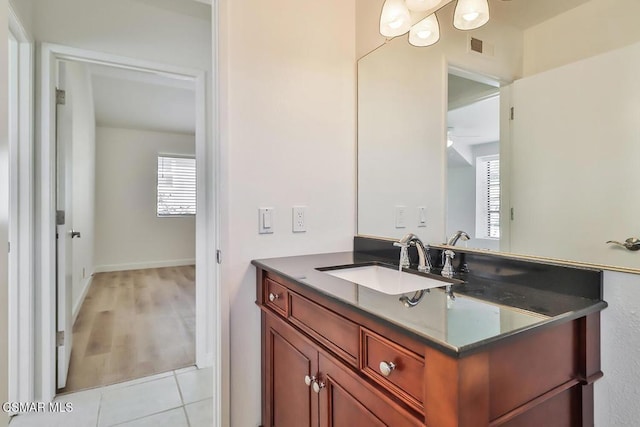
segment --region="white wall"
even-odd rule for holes
[[[96,130],[96,179],[95,262],[97,271],[113,271],[164,266],[193,264],[195,260],[195,217],[172,217],[158,218],[156,212],[157,154],[172,154],[195,155],[195,140],[193,135],[101,127]]]
[[[33,25],[32,18],[32,7],[33,5],[31,0],[9,0],[9,4],[12,8],[26,32],[32,37],[32,29]]]
[[[0,248],[0,313],[5,313],[0,318],[0,401],[4,402],[8,400],[8,340],[7,333],[8,329],[7,318],[8,259],[7,246],[3,244]],[[0,102],[0,242],[8,242],[9,174],[8,137],[8,102]],[[6,0],[0,0],[0,93],[8,94],[8,4]],[[0,415],[0,425],[8,425],[8,415],[2,411]]]
[[[356,4],[356,58],[360,58],[382,45],[386,38],[380,34],[378,30],[379,29],[380,15],[384,0],[355,0]]]
[[[447,168],[447,180],[446,235],[450,236],[458,230],[466,231],[473,238],[475,237],[476,217],[475,219],[476,191],[476,171],[475,164],[469,165],[450,167]]]
[[[524,44],[523,73],[527,76],[596,55],[640,41],[640,32],[637,25],[637,17],[640,13],[640,3],[636,0],[593,0],[568,11],[538,25],[527,29],[524,34]]]
[[[511,224],[511,252],[639,269],[640,261],[636,253],[604,244],[609,240],[622,240],[638,234],[638,212],[640,208],[638,188],[637,163],[640,158],[640,103],[640,87],[637,76],[640,69],[640,43],[582,60],[519,80],[513,85],[513,104],[516,110],[516,117],[512,124],[511,204],[515,211],[515,217]]]
[[[81,237],[72,239],[72,255],[73,259],[72,284],[72,304],[74,316],[78,311],[91,280],[95,265],[94,259],[95,205],[95,121],[94,106],[90,74],[87,65],[75,62],[67,62],[66,67],[67,99],[71,106],[72,124],[71,136],[72,144],[72,228],[81,233]]]
[[[260,312],[255,304],[255,270],[249,263],[254,258],[350,250],[354,233],[355,203],[355,35],[354,31],[355,5],[353,0],[329,0],[321,2],[230,0],[223,5],[222,32],[224,39],[221,61],[223,97],[222,101],[223,185],[226,204],[223,226],[226,230],[222,269],[222,283],[228,292],[230,310],[231,386],[231,426],[259,426],[261,413],[260,346]],[[260,206],[275,207],[275,234],[258,235],[258,210]],[[298,204],[307,206],[307,232],[292,234],[291,206]]]
[[[33,2],[33,33],[37,40],[164,63],[207,70],[211,70],[211,17],[210,6],[190,1],[180,2],[164,0],[114,0],[106,2],[99,0],[20,0]]]
[[[400,238],[409,231],[417,234],[426,242],[440,242],[444,241],[446,195],[444,186],[445,170],[446,88],[447,69],[442,55],[436,51],[425,52],[420,54],[402,38],[397,38],[358,62],[358,234]],[[406,206],[406,228],[396,228],[395,218],[395,206]],[[427,228],[418,228],[418,207],[427,207]]]
[[[601,322],[602,370],[605,376],[595,383],[595,427],[636,427],[640,418],[640,408],[638,404],[640,400],[640,360],[637,356],[640,345],[640,309],[640,276],[615,272],[605,272],[604,281],[604,298],[610,306],[602,312]]]

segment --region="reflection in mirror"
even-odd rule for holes
[[[474,248],[500,250],[500,244],[500,98],[498,82],[492,85],[482,82],[480,76],[470,76],[455,69],[450,69],[448,74],[447,151],[447,189],[446,232],[447,238],[455,234],[457,230],[464,230],[472,238],[465,242],[466,246]]]
[[[638,116],[640,101],[640,28],[633,18],[640,15],[640,3],[636,0],[563,0],[511,1],[489,0],[491,19],[485,26],[468,32],[452,28],[454,1],[437,12],[441,33],[440,42],[421,49],[408,44],[405,36],[383,41],[376,25],[363,25],[370,12],[364,13],[358,31],[358,52],[370,51],[358,61],[358,234],[394,238],[413,232],[430,245],[441,243],[458,228],[469,232],[476,247],[640,271],[640,254],[605,242],[640,237],[640,199],[637,163],[640,158],[640,124]],[[478,208],[457,206],[455,202],[478,203],[473,187],[466,187],[467,197],[454,196],[455,177],[452,156],[463,157],[460,150],[453,154],[445,142],[468,135],[455,126],[456,115],[479,117],[481,113],[461,113],[465,106],[447,106],[447,87],[452,67],[491,77],[500,89],[499,114],[499,140],[500,212],[490,222],[500,221],[498,240],[495,227],[484,234],[493,238],[478,239]],[[482,41],[482,54],[472,49],[471,39]],[[470,162],[477,166],[476,157],[490,154],[477,151]],[[366,6],[379,10],[375,0]]]

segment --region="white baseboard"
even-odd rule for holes
[[[205,353],[207,354],[203,355],[202,360],[196,360],[196,366],[200,369],[211,367],[213,366],[214,359],[213,357],[213,353]]]
[[[88,278],[86,279],[80,296],[73,306],[72,317],[72,326],[75,322],[90,287],[93,279],[93,274],[90,274]]]
[[[121,271],[142,269],[180,266],[195,265],[195,259],[182,259],[178,260],[154,261],[135,263],[121,264],[105,265],[97,266],[95,270],[96,273],[107,272]]]

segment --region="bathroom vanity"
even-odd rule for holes
[[[606,307],[601,291],[601,272],[470,252],[458,257],[469,272],[422,293],[414,307],[403,303],[400,294],[386,293],[331,274],[355,266],[375,266],[382,269],[392,266],[398,251],[390,242],[357,238],[353,252],[257,260],[257,302],[262,312],[262,427],[347,426],[547,426],[593,426],[593,384],[600,376],[600,311]],[[438,277],[414,271],[407,273],[431,278]]]

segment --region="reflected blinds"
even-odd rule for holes
[[[486,161],[486,186],[487,196],[486,200],[487,218],[487,236],[491,238],[500,238],[500,232],[500,165],[499,157]]]
[[[196,215],[196,171],[195,158],[191,157],[186,157],[163,155],[159,155],[157,165],[158,165],[157,188],[157,217]]]

